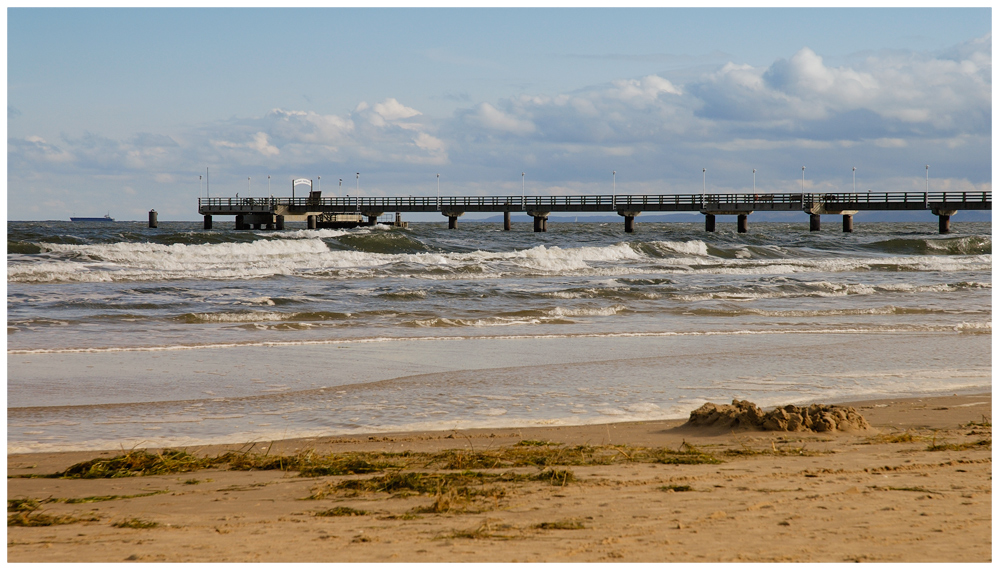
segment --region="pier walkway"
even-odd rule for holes
[[[939,233],[950,232],[950,217],[962,210],[991,210],[991,192],[910,192],[750,194],[605,195],[519,196],[377,197],[320,197],[320,192],[310,192],[307,198],[268,197],[238,198],[221,197],[199,198],[199,213],[204,216],[204,228],[211,229],[213,216],[236,216],[236,229],[283,229],[286,221],[306,221],[309,228],[372,225],[386,212],[396,213],[396,223],[401,224],[401,213],[437,212],[448,218],[449,228],[457,228],[457,218],[466,213],[504,213],[504,230],[510,230],[512,212],[525,213],[534,219],[534,232],[545,232],[549,213],[614,212],[623,217],[626,232],[634,232],[636,217],[643,212],[695,212],[705,215],[705,231],[715,232],[715,216],[737,216],[739,233],[748,232],[748,216],[756,211],[798,211],[808,214],[812,231],[819,231],[821,215],[842,215],[844,233],[853,231],[853,215],[862,211],[928,210],[939,217]]]

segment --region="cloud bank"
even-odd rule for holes
[[[761,68],[732,61],[680,84],[665,73],[621,79],[560,94],[524,94],[493,101],[457,100],[464,105],[449,117],[431,117],[406,104],[404,95],[356,105],[353,111],[338,115],[299,109],[275,109],[260,117],[231,118],[175,133],[141,133],[116,141],[91,132],[50,141],[36,136],[8,139],[9,182],[45,189],[45,179],[87,187],[97,178],[140,190],[135,199],[155,203],[169,195],[169,184],[192,179],[208,164],[224,171],[302,175],[362,171],[383,173],[382,184],[369,192],[413,194],[413,186],[433,172],[447,172],[448,179],[468,192],[493,193],[514,192],[522,170],[530,170],[538,192],[607,192],[605,180],[612,169],[619,171],[619,192],[693,191],[706,167],[719,190],[743,190],[751,168],[759,168],[762,182],[775,192],[795,183],[802,162],[809,161],[809,174],[841,181],[852,166],[860,166],[868,184],[912,185],[922,175],[921,164],[933,160],[935,174],[952,186],[966,184],[972,189],[991,189],[991,34],[938,52],[887,51],[857,55],[835,66],[807,47]],[[31,217],[16,198],[9,198],[10,218]],[[8,109],[8,120],[22,120],[17,110]],[[178,207],[194,211],[190,203]]]

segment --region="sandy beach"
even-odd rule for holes
[[[233,450],[258,459],[265,453],[279,467],[294,457],[364,457],[369,467],[354,475],[323,475],[292,468],[238,469],[232,464],[157,475],[86,479],[38,477],[62,471],[80,462],[122,455],[122,451],[8,454],[8,562],[106,561],[499,562],[618,561],[991,562],[991,394],[851,402],[871,425],[869,430],[830,433],[751,431],[689,427],[676,420],[564,427],[386,434],[289,440],[186,449],[196,457],[216,457]],[[535,465],[515,465],[518,457]]]

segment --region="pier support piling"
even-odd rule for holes
[[[820,231],[821,226],[820,221],[820,214],[810,214],[810,231]]]
[[[506,231],[511,231],[511,212],[505,211],[504,213],[503,230]]]
[[[528,210],[526,213],[533,218],[534,224],[534,232],[547,232],[547,221],[550,212],[546,211],[532,210]]]
[[[748,233],[748,214],[739,214],[737,217],[737,233]]]
[[[635,226],[635,216],[624,216],[625,228],[625,233],[633,233]]]
[[[950,215],[938,215],[938,228],[940,234],[945,234],[950,233]]]
[[[211,230],[212,228],[212,216],[210,215],[204,215],[204,229],[207,230]]]
[[[465,213],[463,211],[449,210],[442,210],[441,214],[448,218],[448,229],[451,230],[457,229],[457,219]]]
[[[854,228],[853,223],[853,216],[848,214],[843,214],[843,233],[852,233]]]
[[[716,232],[716,218],[714,214],[705,214],[705,231],[710,232]]]
[[[533,216],[534,226],[534,232],[547,232],[547,217],[539,216]]]
[[[378,217],[374,215],[370,215],[369,217],[368,215],[368,224],[372,226],[376,225],[378,220]]]
[[[234,226],[236,230],[241,230],[245,229],[244,227],[243,220],[243,216],[239,214],[238,213],[235,217],[235,219]]]
[[[316,229],[316,216],[314,215],[308,215],[307,218],[307,229]]]
[[[158,228],[158,215],[155,209],[151,209],[148,215],[148,228]]]
[[[285,230],[285,215],[275,215],[275,225],[277,230]]]
[[[938,226],[940,235],[950,233],[950,217],[956,214],[958,210],[945,209],[935,207],[931,210],[933,214],[938,216]]]

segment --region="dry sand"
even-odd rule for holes
[[[291,455],[310,448],[322,453],[351,451],[428,452],[457,449],[491,452],[528,440],[559,442],[566,445],[628,445],[618,463],[565,466],[577,479],[562,486],[540,481],[502,481],[490,486],[492,494],[439,513],[420,512],[436,501],[430,494],[336,493],[318,500],[306,497],[341,480],[373,478],[385,473],[334,477],[301,477],[297,472],[209,469],[191,473],[111,479],[8,478],[8,499],[62,499],[43,504],[40,513],[96,520],[38,527],[8,526],[8,561],[171,561],[476,562],[551,561],[887,561],[991,561],[991,394],[853,403],[873,429],[850,433],[785,433],[680,427],[683,421],[429,433],[380,434],[372,437],[320,438],[274,442],[268,453]],[[8,455],[8,475],[54,473],[77,462],[119,453],[115,451]],[[634,447],[686,449],[688,444],[719,459],[721,463],[684,465],[628,462],[624,457]],[[344,506],[369,513],[357,516],[317,516],[313,513]],[[116,528],[113,523],[135,519],[157,523],[154,528]],[[148,494],[152,495],[68,504],[64,499]],[[537,474],[537,467],[497,469],[497,473]],[[221,447],[188,450],[215,456]],[[414,463],[408,471],[434,472]]]

